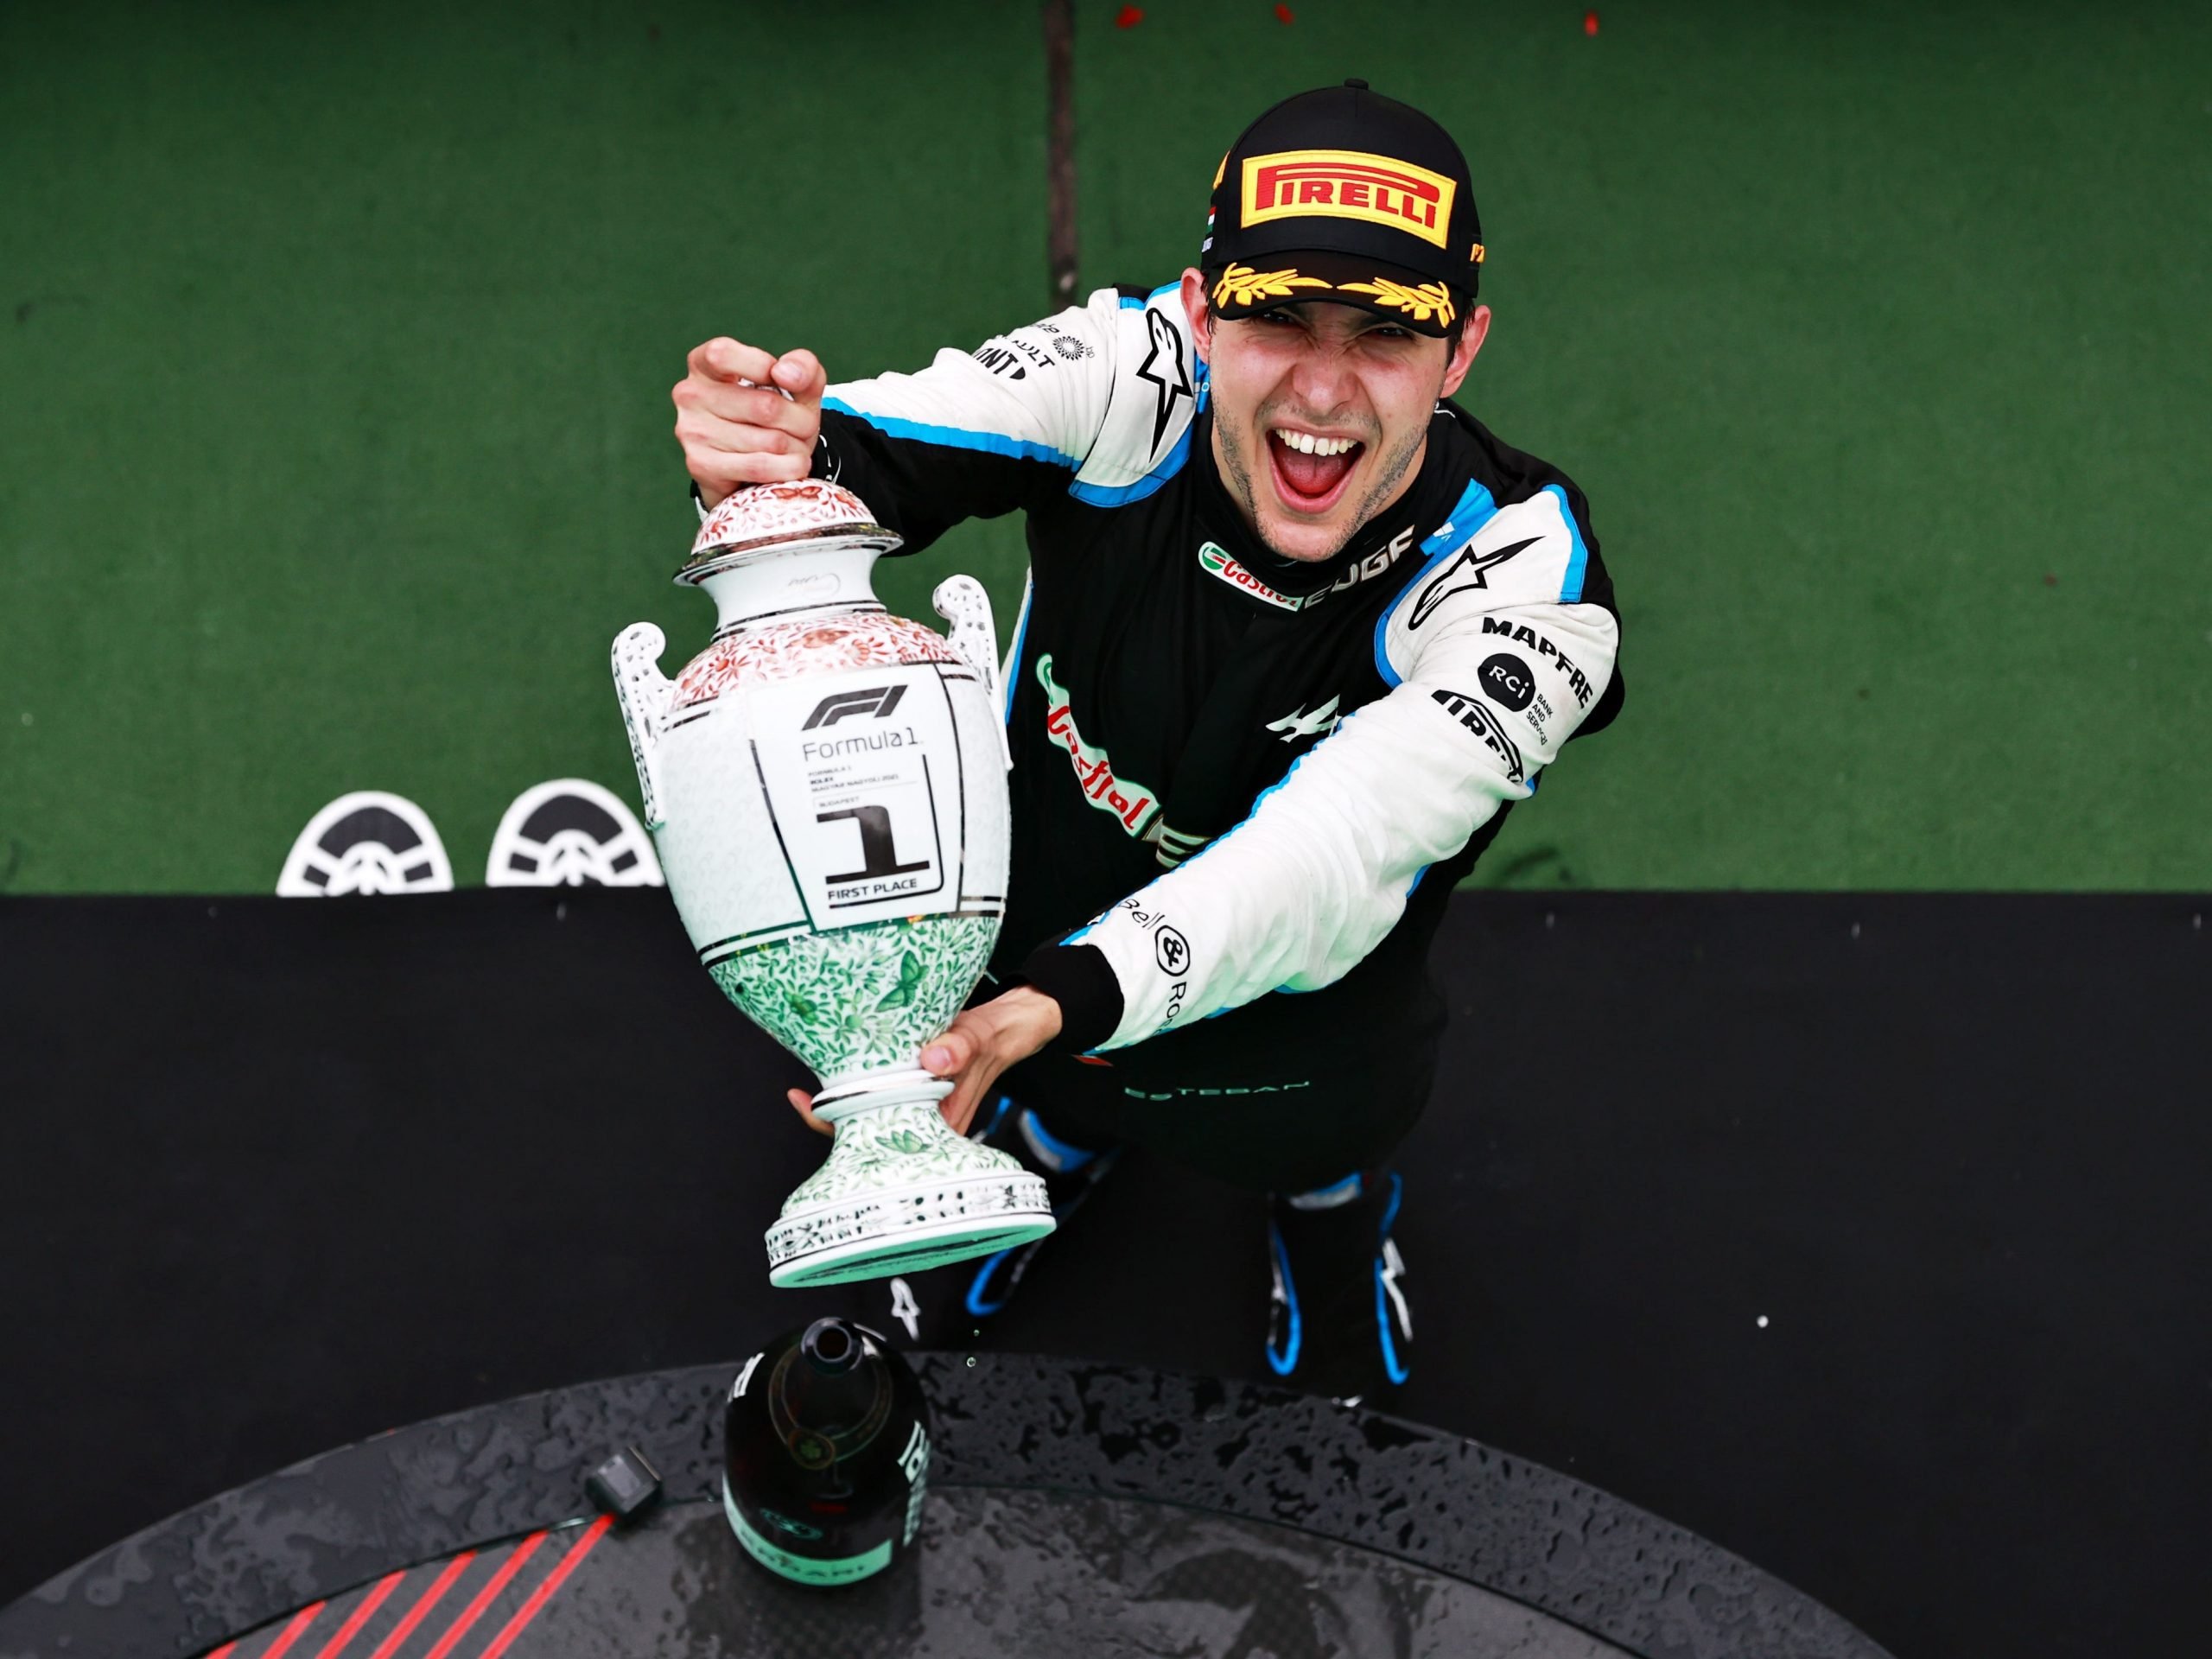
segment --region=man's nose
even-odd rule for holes
[[[1328,414],[1350,402],[1356,379],[1347,353],[1338,343],[1309,340],[1294,367],[1291,378],[1291,388],[1310,413],[1319,417]]]

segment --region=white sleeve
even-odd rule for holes
[[[1173,286],[1141,299],[1102,289],[1081,306],[988,340],[972,353],[942,349],[925,369],[833,385],[828,389],[816,473],[847,485],[917,547],[964,518],[995,515],[1033,502],[1040,490],[1064,490],[1092,505],[1110,505],[1142,499],[1175,474],[1185,453],[1203,382]]]
[[[927,368],[913,373],[889,373],[828,387],[823,409],[860,418],[889,436],[1020,459],[1040,461],[1075,472],[1090,453],[1106,419],[1115,378],[1120,299],[1111,289],[1095,292],[1084,305],[993,337],[971,353],[942,348]]]
[[[1279,990],[1317,990],[1341,977],[1375,948],[1402,916],[1408,895],[1427,867],[1457,854],[1504,802],[1524,798],[1607,685],[1618,648],[1618,622],[1605,607],[1580,601],[1582,541],[1563,496],[1555,488],[1497,512],[1471,540],[1434,556],[1415,576],[1377,626],[1377,660],[1395,689],[1352,714],[1260,798],[1249,817],[1180,867],[1138,892],[1069,939],[1102,950],[1122,989],[1123,1018],[1102,1048],[1125,1046]]]

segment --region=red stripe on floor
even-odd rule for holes
[[[453,1583],[474,1559],[474,1551],[465,1551],[453,1559],[400,1622],[377,1648],[370,1659],[389,1659],[410,1637]]]
[[[579,1539],[482,1651],[478,1659],[499,1659],[519,1633],[543,1610],[565,1579],[600,1541],[613,1524],[613,1516],[603,1514],[586,1528]]]
[[[336,1659],[406,1575],[404,1569],[390,1574],[376,1585],[340,1628],[316,1655],[315,1659]]]
[[[231,1659],[238,1643],[233,1641],[225,1644],[204,1656],[204,1659]]]
[[[259,1659],[279,1659],[315,1621],[327,1604],[319,1600],[297,1612],[276,1638],[263,1653]]]
[[[547,1534],[542,1531],[529,1535],[521,1542],[463,1611],[452,1626],[431,1649],[425,1659],[445,1659],[480,1616],[486,1606],[504,1589],[546,1538]]]

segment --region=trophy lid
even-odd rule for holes
[[[853,492],[827,480],[810,479],[741,487],[718,505],[702,523],[690,556],[674,580],[693,585],[753,554],[779,545],[830,540],[887,552],[900,545],[900,537],[875,522],[869,510]]]

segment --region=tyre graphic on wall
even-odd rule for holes
[[[495,833],[487,862],[486,882],[490,887],[663,886],[661,868],[644,830],[626,804],[611,791],[586,779],[565,779],[542,783],[521,793],[506,810]]]
[[[445,892],[454,887],[451,869],[442,842],[426,813],[412,801],[385,791],[363,791],[344,794],[316,812],[296,838],[285,861],[276,888],[280,896],[320,897]]]

